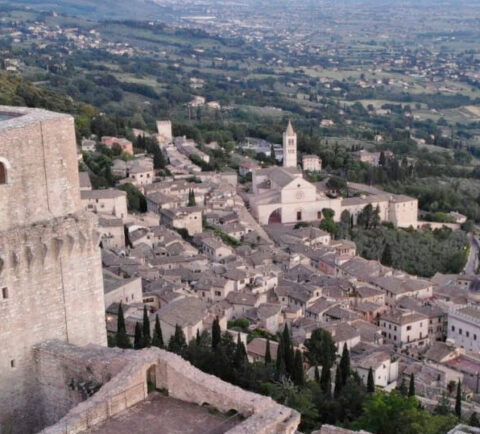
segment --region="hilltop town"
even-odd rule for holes
[[[479,5],[477,0],[355,1],[245,0],[241,2],[185,0],[62,0],[0,0],[0,318],[0,434],[146,433],[235,434],[480,434],[480,96]]]
[[[100,225],[107,328],[112,343],[117,333],[118,313],[121,304],[128,336],[134,345],[136,327],[142,320],[145,306],[152,331],[158,318],[164,342],[169,342],[179,325],[187,341],[211,329],[214,322],[244,343],[250,363],[264,362],[267,351],[275,361],[278,334],[288,327],[294,347],[306,353],[313,332],[320,329],[330,332],[339,358],[346,347],[350,353],[352,368],[367,385],[369,371],[373,372],[375,387],[390,391],[414,381],[416,393],[423,405],[433,409],[451,385],[460,383],[468,412],[478,411],[474,398],[478,391],[480,311],[477,307],[479,280],[474,274],[436,274],[428,280],[359,256],[354,241],[337,238],[321,228],[325,221],[346,221],[355,226],[369,208],[379,223],[412,229],[429,224],[441,228],[444,224],[421,221],[418,217],[417,199],[395,195],[362,184],[348,184],[355,196],[343,198],[323,184],[306,181],[308,174],[322,170],[319,157],[303,156],[304,171],[297,164],[296,134],[290,122],[285,130],[281,152],[287,157],[282,164],[263,168],[250,159],[239,165],[250,182],[239,184],[236,172],[204,172],[188,158],[193,154],[206,163],[209,158],[192,139],[172,136],[171,121],[159,121],[157,134],[136,130],[137,135],[147,135],[157,141],[168,163],[165,167],[171,175],[157,177],[151,157],[142,154],[126,161],[113,160],[113,170],[119,185],[132,184],[145,195],[146,213],[128,212],[127,193],[117,189],[96,190],[91,187],[88,171],[80,173],[82,203],[85,209],[97,213]],[[305,359],[305,375],[313,379],[315,367]],[[100,146],[108,142],[103,138],[98,142],[84,141],[82,146]]]

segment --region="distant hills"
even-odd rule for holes
[[[137,20],[160,19],[164,18],[168,8],[159,5],[150,0],[0,0],[0,6],[9,6],[17,8],[23,6],[42,11],[54,11],[58,13],[85,18],[93,20],[122,20],[126,19]]]

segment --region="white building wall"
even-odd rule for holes
[[[458,346],[473,352],[480,353],[480,325],[461,317],[455,313],[449,313],[448,318],[448,329],[447,338],[453,341]]]

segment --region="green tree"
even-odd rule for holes
[[[169,341],[168,348],[169,351],[182,355],[185,351],[187,347],[186,339],[183,331],[181,327],[177,324],[175,327],[175,331],[173,335],[171,337]]]
[[[189,190],[188,201],[187,205],[188,207],[192,207],[196,206],[195,194],[193,189],[191,189]]]
[[[139,322],[136,322],[135,328],[134,343],[134,349],[136,349],[137,350],[145,347],[143,340],[142,333],[142,328]]]
[[[448,432],[452,427],[456,425],[456,419],[452,416],[434,415],[426,411],[419,409],[418,402],[413,398],[406,398],[394,391],[390,393],[379,392],[372,394],[366,401],[364,407],[364,411],[357,421],[352,424],[352,428],[357,430],[361,429],[378,434],[435,434]]]
[[[248,360],[246,350],[244,345],[240,338],[240,334],[238,334],[237,339],[236,347],[234,357],[233,363],[235,368],[237,369],[241,369],[245,368],[248,363]]]
[[[480,427],[480,422],[478,416],[476,412],[473,412],[470,417],[469,421],[469,425],[475,427]]]
[[[412,373],[410,377],[409,387],[408,392],[408,397],[413,397],[416,395],[415,390],[415,383],[414,374]]]
[[[143,213],[147,211],[147,205],[145,196],[140,191],[137,187],[130,183],[126,183],[118,187],[118,189],[127,192],[127,200],[128,210],[134,212],[138,212]]]
[[[338,364],[336,368],[335,376],[334,393],[334,397],[337,398],[338,398],[342,389],[342,377],[340,365]]]
[[[462,398],[461,385],[460,381],[458,381],[457,386],[456,396],[455,405],[455,413],[458,418],[461,418],[462,410]]]
[[[150,345],[160,348],[164,348],[164,344],[162,331],[158,315],[158,313],[155,318],[154,334],[153,335],[152,344]]]
[[[218,317],[216,317],[213,322],[212,325],[212,349],[216,349],[220,343],[221,339],[221,331]]]
[[[119,304],[117,319],[117,330],[115,338],[116,345],[121,348],[131,348],[131,343],[129,338],[126,332],[126,328],[125,323],[123,310],[122,303]]]
[[[330,367],[326,366],[323,366],[320,378],[320,385],[321,389],[325,396],[329,398],[331,397],[332,386],[331,381],[331,371]]]
[[[267,338],[266,345],[265,358],[264,363],[265,361],[265,365],[269,365],[272,361],[271,354],[270,346],[270,342],[269,338]]]
[[[318,365],[315,365],[314,372],[314,379],[316,383],[320,383],[320,375],[318,367]]]
[[[345,386],[346,383],[349,377],[351,372],[349,351],[347,346],[345,342],[342,353],[339,366],[340,370],[341,387]]]
[[[143,325],[142,329],[143,337],[143,345],[148,348],[151,344],[151,338],[150,321],[147,310],[147,306],[145,305],[144,304],[143,319]]]
[[[381,264],[388,267],[391,267],[393,262],[392,257],[392,253],[391,248],[389,243],[387,243],[384,248],[383,251],[381,259]]]
[[[374,393],[375,391],[375,384],[374,380],[373,371],[371,367],[370,367],[368,372],[367,387],[367,392],[370,393]]]
[[[323,329],[313,329],[310,339],[305,340],[305,345],[307,349],[306,355],[311,365],[317,365],[317,364],[331,368],[336,358],[336,347],[331,335],[329,332]]]
[[[300,387],[304,385],[304,376],[303,363],[303,359],[301,351],[297,349],[295,352],[294,361],[294,365],[293,380],[296,385]]]
[[[398,386],[398,390],[399,394],[405,397],[408,395],[408,390],[406,384],[405,378],[403,377],[399,387]]]

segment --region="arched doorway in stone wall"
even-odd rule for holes
[[[277,208],[277,209],[273,211],[270,215],[268,220],[268,224],[282,223],[281,210],[281,208]]]
[[[151,365],[146,372],[146,377],[148,393],[150,393],[156,390],[157,389],[156,374],[156,365]]]

